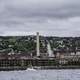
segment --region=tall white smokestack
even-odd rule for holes
[[[37,56],[40,56],[39,45],[39,32],[37,32]]]

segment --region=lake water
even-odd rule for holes
[[[43,70],[29,71],[1,71],[0,74],[0,80],[80,80],[80,69],[77,69],[73,70]]]

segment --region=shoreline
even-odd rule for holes
[[[46,66],[36,67],[38,66],[34,67],[33,65],[33,69],[40,70],[55,70],[53,69],[57,70],[64,69],[64,70],[69,69],[80,69],[80,66],[50,66],[52,67],[48,66]],[[13,71],[26,70],[28,68],[26,67],[0,67],[0,71]]]

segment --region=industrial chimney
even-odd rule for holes
[[[39,32],[37,32],[37,45],[36,43],[37,49],[37,56],[40,56],[39,45]]]

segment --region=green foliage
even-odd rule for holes
[[[12,48],[13,50],[19,52],[17,51],[28,52],[32,52],[36,50],[36,36],[16,36],[10,37],[6,36],[8,37],[0,37],[0,50],[4,50],[9,52]],[[62,37],[64,38],[56,37],[40,37],[40,48],[42,51],[43,52],[47,52],[44,50],[47,50],[47,41],[49,41],[51,45],[52,50],[60,48],[58,49],[65,49],[70,48],[68,49],[73,49],[73,51],[75,51],[76,47],[79,48],[80,48],[80,38],[76,38],[68,37],[69,38]]]

